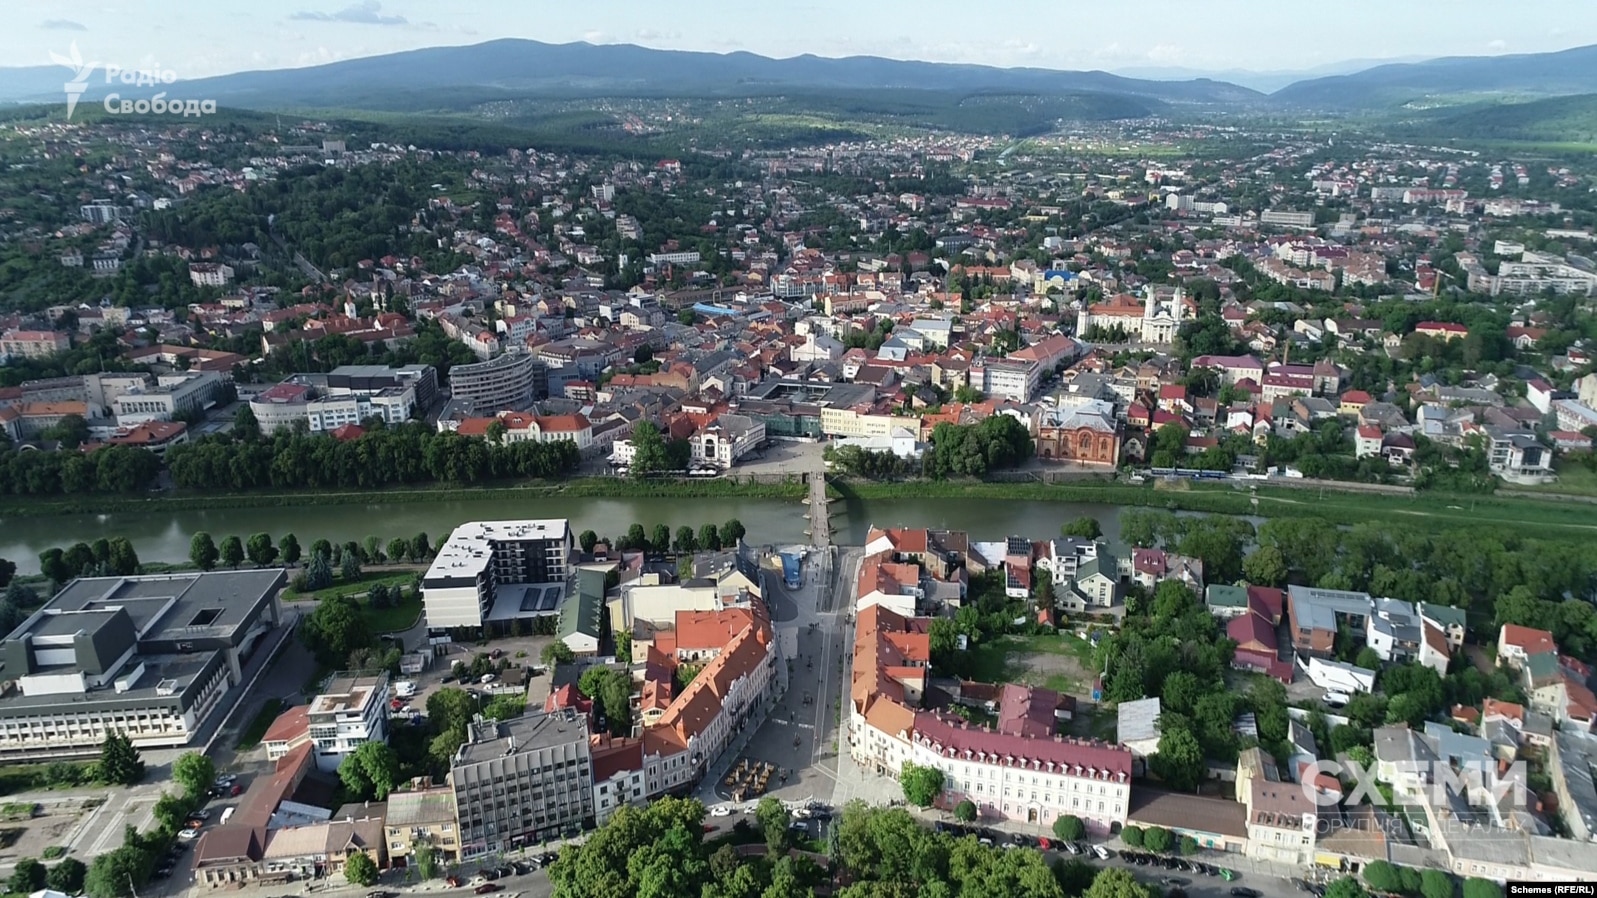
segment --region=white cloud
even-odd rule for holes
[[[1492,52],[1500,52],[1508,48],[1507,42],[1501,39],[1491,40],[1486,46],[1488,50]]]
[[[361,1],[331,13],[312,11],[301,11],[293,13],[289,18],[297,20],[393,26],[410,24],[404,16],[381,14],[381,0],[359,0]]]

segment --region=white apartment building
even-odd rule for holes
[[[191,415],[210,407],[223,386],[223,378],[217,372],[199,372],[192,371],[159,376],[154,382],[127,388],[112,401],[111,405],[119,427],[131,427],[150,421],[169,421],[179,416]]]
[[[909,754],[910,762],[943,770],[946,790],[974,802],[984,815],[1049,827],[1058,816],[1078,816],[1093,833],[1107,833],[1112,825],[1125,823],[1129,809],[1132,754],[1122,747],[1057,736],[1036,738],[973,727],[959,719],[918,711]]]
[[[318,397],[304,403],[302,412],[311,432],[331,431],[348,424],[359,424],[366,419],[376,417],[388,424],[400,424],[410,420],[415,412],[416,396],[413,386],[386,388],[371,394],[356,393]]]
[[[190,263],[188,267],[191,280],[195,286],[225,286],[234,279],[234,269],[228,265],[217,263]]]
[[[386,672],[375,675],[350,672],[335,675],[324,690],[313,699],[308,708],[308,730],[318,768],[324,772],[335,772],[344,758],[368,741],[386,741],[389,697],[389,679]]]
[[[1040,379],[1041,369],[1036,363],[1009,359],[979,359],[971,366],[971,382],[976,385],[990,398],[1003,398],[1019,403],[1030,402],[1035,393]]]
[[[481,627],[487,620],[554,612],[569,575],[574,539],[566,519],[469,522],[456,528],[439,550],[422,581],[424,605],[429,630],[438,633],[452,627]],[[495,607],[500,599],[507,603],[503,610]]]

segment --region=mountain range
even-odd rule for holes
[[[449,111],[469,108],[487,100],[520,98],[563,99],[590,97],[727,97],[829,92],[912,91],[953,95],[1010,94],[1133,99],[1119,109],[1153,111],[1183,107],[1246,110],[1379,110],[1446,102],[1445,98],[1523,99],[1597,92],[1597,45],[1551,53],[1487,57],[1459,57],[1377,65],[1354,72],[1298,80],[1269,94],[1216,78],[1136,78],[1099,71],[1069,71],[918,62],[869,57],[826,58],[809,55],[777,59],[746,52],[724,54],[651,49],[625,44],[550,43],[506,38],[475,45],[419,49],[302,68],[244,72],[178,83],[170,94],[215,99],[219,104],[256,109],[360,109],[406,111]],[[69,70],[54,66],[0,68],[0,102],[60,102]],[[92,76],[86,101],[93,102],[117,87]]]

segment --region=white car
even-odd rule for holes
[[[712,809],[710,813],[711,817],[727,817],[732,815],[732,811],[728,806],[720,805]]]
[[[496,679],[496,675],[491,673],[486,673],[479,678],[479,682],[483,684],[488,684],[494,682]]]
[[[1094,854],[1101,860],[1110,860],[1113,856],[1113,851],[1101,845],[1097,845],[1092,848]]]
[[[178,839],[186,841],[196,839],[200,834],[200,830],[196,829],[182,829],[177,834]]]

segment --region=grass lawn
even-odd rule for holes
[[[1040,684],[1044,688],[1063,694],[1072,694],[1081,691],[1081,685],[1075,678],[1062,674],[1053,674],[1044,678]]]
[[[416,577],[416,572],[411,570],[398,571],[381,569],[363,571],[358,580],[351,582],[344,581],[341,575],[335,573],[333,586],[312,592],[298,593],[291,587],[284,590],[281,597],[285,601],[319,601],[323,599],[349,595],[364,595],[373,586],[380,583],[391,586],[410,586]]]
[[[401,603],[382,609],[374,609],[363,601],[360,606],[362,614],[371,626],[372,632],[380,634],[406,631],[415,625],[423,609],[423,601],[420,595],[411,593]]]
[[[1009,638],[1003,638],[995,641],[976,645],[969,650],[969,679],[979,682],[992,683],[1001,683],[1014,680],[1024,673],[1024,669],[1012,663],[1012,656],[1022,653],[1018,645]]]
[[[1558,458],[1553,465],[1559,476],[1558,482],[1551,484],[1524,486],[1515,486],[1511,488],[1539,492],[1560,493],[1589,496],[1597,496],[1597,472],[1578,462],[1571,463],[1567,458]]]
[[[265,734],[277,717],[285,710],[286,706],[280,699],[272,698],[267,700],[264,706],[240,736],[237,746],[238,751],[247,751],[256,748]]]

